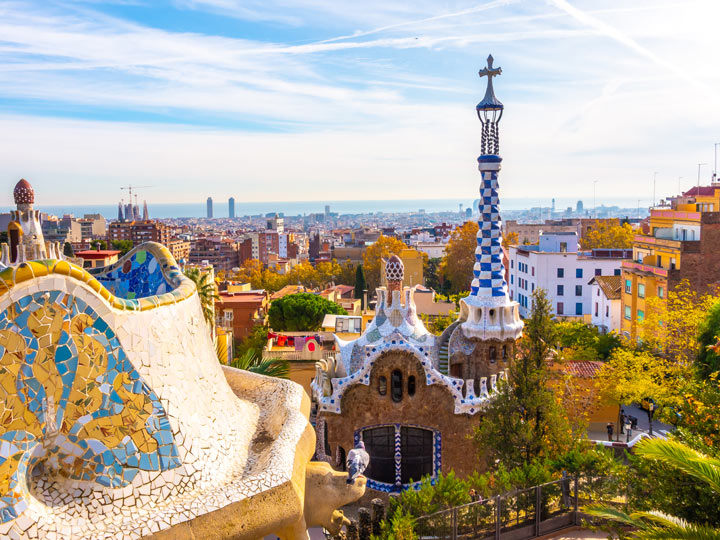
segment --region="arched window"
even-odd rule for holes
[[[502,359],[503,361],[507,361],[508,360],[507,345],[503,345],[502,348]]]
[[[416,389],[416,381],[415,376],[409,376],[408,379],[408,395],[412,397],[415,393]]]
[[[496,361],[496,347],[492,346],[489,349],[489,357],[490,363],[495,363]]]
[[[400,402],[402,399],[403,390],[402,385],[402,374],[400,370],[394,370],[391,375],[391,396],[394,402]]]
[[[379,377],[378,386],[378,390],[379,394],[383,396],[386,395],[387,391],[387,380],[385,376],[381,376]]]
[[[368,452],[372,457],[369,465],[364,474],[369,480],[384,484],[383,489],[390,488],[390,492],[397,492],[401,490],[400,486],[419,481],[423,477],[429,475],[433,477],[438,473],[440,456],[438,447],[436,450],[436,432],[416,426],[393,425],[370,428],[362,430],[362,439]],[[396,461],[399,457],[400,469],[396,468]]]

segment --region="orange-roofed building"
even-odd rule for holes
[[[111,265],[118,261],[119,255],[122,252],[118,250],[96,250],[83,250],[74,252],[75,257],[82,259],[84,268],[97,268]]]

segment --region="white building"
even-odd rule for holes
[[[599,329],[601,333],[608,333],[614,331],[619,332],[621,325],[621,298],[622,276],[613,275],[611,276],[595,276],[589,282],[591,289],[591,299],[592,303],[591,324]]]
[[[578,252],[578,237],[576,232],[561,232],[559,233],[541,233],[538,245],[510,246],[508,251],[509,263],[509,287],[511,298],[520,303],[520,316],[524,318],[529,316],[532,305],[531,293],[538,287],[544,288],[557,316],[581,317],[592,313],[590,278],[597,276],[621,276],[621,260],[632,257],[632,250],[614,249],[597,249],[590,252]]]

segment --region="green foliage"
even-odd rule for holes
[[[90,245],[92,249],[101,250],[106,250],[107,248],[107,242],[104,240],[98,239],[94,239],[90,244]]]
[[[555,325],[558,347],[564,350],[564,356],[569,360],[606,360],[615,349],[622,346],[622,340],[616,333],[600,334],[596,327],[577,321],[555,321]]]
[[[444,279],[441,273],[441,268],[442,258],[428,258],[424,267],[425,283],[428,288],[431,288],[440,293],[448,293],[450,282]]]
[[[355,276],[355,282],[354,297],[357,299],[364,299],[364,290],[367,289],[367,285],[363,268],[362,264],[357,266]],[[364,308],[367,306],[361,306]]]
[[[326,314],[334,314],[347,315],[347,311],[339,305],[318,295],[307,293],[299,293],[286,296],[272,302],[268,313],[270,326],[277,331],[312,331],[317,330]]]
[[[231,364],[232,367],[252,372],[257,374],[285,379],[289,378],[290,365],[287,360],[269,358],[263,359],[257,356],[253,350],[249,350],[235,357]]]
[[[710,309],[700,326],[698,339],[700,346],[698,354],[697,363],[702,376],[708,376],[711,372],[716,372],[720,370],[720,351],[717,346],[720,334],[720,302],[716,302]]]
[[[119,256],[122,256],[129,252],[133,248],[133,244],[131,240],[113,240],[111,243],[112,248],[121,252]]]
[[[383,521],[381,524],[381,531],[380,536],[371,535],[371,540],[417,540],[418,536],[414,530],[414,521],[412,515],[399,509],[392,517],[389,521]]]
[[[457,478],[453,470],[446,474],[440,473],[433,483],[429,476],[423,478],[418,489],[411,489],[402,492],[399,497],[391,499],[388,516],[393,516],[398,512],[417,517],[450,508],[470,502],[470,484],[466,481]]]
[[[507,467],[514,468],[541,459],[553,457],[569,450],[574,445],[574,435],[569,420],[549,384],[550,373],[546,363],[556,339],[551,306],[543,289],[537,289],[533,294],[532,312],[525,325],[524,338],[519,345],[519,352],[509,368],[509,382],[501,382],[497,396],[486,409],[484,420],[475,431],[474,438],[480,456],[490,464],[497,461]]]
[[[214,282],[210,277],[209,272],[203,272],[197,268],[190,268],[185,271],[186,276],[195,283],[197,291],[201,303],[204,319],[212,330],[215,324],[214,317],[214,306],[215,300],[219,299],[216,286]]]
[[[634,512],[628,515],[614,508],[600,505],[593,505],[584,509],[586,513],[634,527],[633,537],[641,539],[666,538],[670,539],[691,538],[695,539],[714,538],[720,539],[720,528],[717,528],[717,502],[711,515],[684,517],[677,510],[682,511],[688,508],[696,515],[699,508],[698,501],[694,499],[686,499],[682,497],[693,494],[684,489],[696,490],[695,484],[703,485],[715,496],[715,502],[720,494],[720,460],[704,455],[677,441],[656,439],[645,439],[634,448],[639,460],[651,464],[654,469],[669,467],[680,473],[678,485],[672,500],[662,500],[661,494],[651,493],[645,501],[673,504],[672,515],[661,510],[644,511]],[[642,508],[644,502],[636,496],[634,502]],[[655,472],[649,472],[649,476],[654,476]]]
[[[253,327],[249,335],[236,344],[235,351],[236,356],[240,357],[250,352],[253,354],[257,353],[263,350],[267,344],[268,340],[268,326],[259,325]]]
[[[65,242],[63,246],[63,254],[68,257],[74,257],[74,253],[72,247],[72,246],[69,242]]]

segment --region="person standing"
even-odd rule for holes
[[[606,428],[608,436],[608,441],[612,441],[612,439],[614,428],[613,424],[610,422],[608,422]]]

